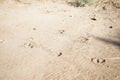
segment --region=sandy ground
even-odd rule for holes
[[[13,2],[5,2],[0,4],[0,80],[120,80],[120,10],[110,7],[101,9],[103,8],[88,7],[76,8],[63,3],[49,3],[51,2],[43,3],[25,4]]]

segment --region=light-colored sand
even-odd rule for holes
[[[13,2],[5,2],[0,4],[0,80],[120,80],[120,11],[114,8],[108,7],[103,10],[102,9],[93,7],[75,8],[63,3],[49,3],[51,2],[43,3],[25,4]]]

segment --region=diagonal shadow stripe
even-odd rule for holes
[[[117,46],[119,46],[120,48],[120,41],[118,41],[107,39],[102,38],[98,37],[95,37],[96,39],[104,42],[110,44]]]

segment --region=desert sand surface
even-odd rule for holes
[[[98,6],[74,7],[67,4],[63,2],[46,2],[40,3],[38,2],[28,3],[17,2],[12,0],[1,1],[0,2],[0,80],[120,80],[120,9],[112,6],[102,7]]]

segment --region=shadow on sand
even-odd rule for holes
[[[117,36],[113,37],[113,39],[108,39],[100,37],[93,37],[96,39],[100,41],[102,41],[108,44],[112,44],[112,45],[120,47],[120,33],[118,33]]]
[[[96,39],[104,42],[110,44],[120,47],[120,39],[119,41],[107,39],[102,38],[98,37],[95,37]]]

